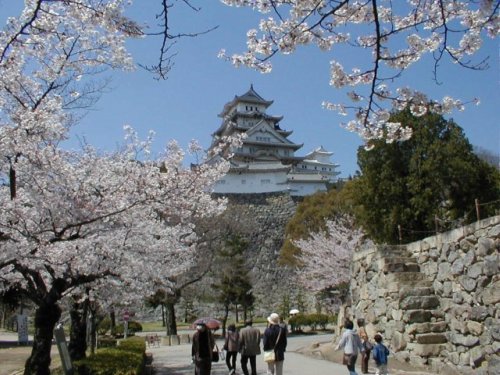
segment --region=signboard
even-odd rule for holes
[[[17,320],[18,340],[19,344],[27,345],[28,343],[28,316],[24,314],[20,314],[18,315],[17,316]]]
[[[130,317],[130,315],[128,311],[129,310],[125,310],[123,314],[123,319],[124,321],[128,321]]]
[[[62,326],[58,325],[54,331],[54,334],[56,342],[65,374],[68,375],[73,375],[73,368],[66,341],[64,331]]]

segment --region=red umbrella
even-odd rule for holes
[[[208,317],[201,317],[203,318],[199,318],[193,322],[192,326],[194,329],[196,325],[203,323],[211,330],[215,330],[219,329],[222,323],[218,320],[214,318]]]

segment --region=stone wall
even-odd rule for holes
[[[285,295],[293,295],[296,291],[293,281],[293,271],[278,264],[279,253],[283,242],[285,227],[288,222],[295,213],[297,204],[289,194],[283,193],[263,193],[261,194],[230,194],[225,196],[229,199],[229,209],[233,210],[238,213],[237,217],[247,220],[251,223],[247,225],[249,230],[245,235],[250,241],[246,256],[254,288],[253,293],[256,298],[256,315],[263,316],[277,310]]]
[[[500,241],[500,215],[474,224],[403,246],[378,246],[356,252],[352,267],[354,277],[351,284],[352,305],[348,314],[356,318],[363,317],[368,321],[367,330],[372,338],[376,332],[380,332],[398,359],[420,365],[428,365],[433,371],[449,374],[500,374],[500,286],[499,263]]]

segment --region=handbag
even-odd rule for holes
[[[212,354],[211,361],[214,362],[218,362],[219,360],[219,350],[217,344],[215,345],[215,349],[213,349]]]
[[[274,348],[273,350],[265,351],[263,353],[264,357],[264,361],[267,362],[275,361],[275,355]]]
[[[276,341],[274,346],[272,350],[264,351],[264,361],[267,362],[272,362],[276,360],[275,349],[276,346],[279,341],[279,340],[281,333],[281,327]]]

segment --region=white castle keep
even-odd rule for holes
[[[244,133],[247,135],[240,147],[229,151],[234,154],[229,172],[215,185],[214,192],[222,194],[240,194],[286,192],[293,196],[304,196],[313,194],[318,191],[325,191],[328,183],[334,182],[339,173],[335,169],[339,166],[331,162],[330,157],[334,154],[326,150],[321,146],[304,156],[296,156],[295,152],[304,145],[294,143],[288,139],[292,132],[281,128],[280,123],[283,117],[275,117],[266,113],[267,108],[274,102],[262,98],[254,89],[253,84],[246,93],[240,96],[235,96],[233,100],[227,103],[219,115],[222,119],[221,125],[212,135],[212,143],[209,152],[219,143],[222,137]],[[218,157],[214,155],[213,160]]]

